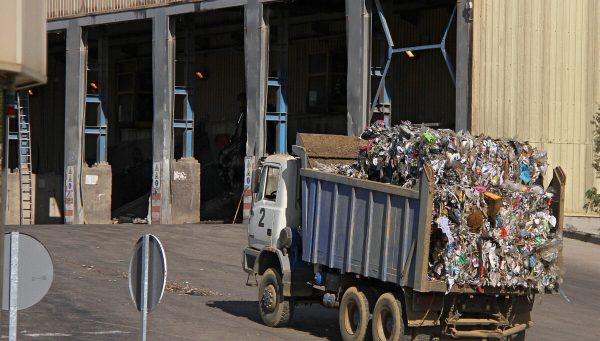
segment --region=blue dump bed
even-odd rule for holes
[[[302,260],[340,270],[343,273],[353,273],[380,280],[427,291],[426,283],[431,213],[430,183],[425,171],[420,184],[420,191],[407,189],[396,186],[308,169],[302,169],[300,174],[302,179]]]
[[[426,164],[417,190],[405,189],[397,186],[304,168],[300,170],[302,191],[302,259],[307,262],[324,266],[338,270],[342,273],[352,273],[411,288],[421,292],[446,292],[448,288],[445,281],[429,281],[427,276],[432,222],[432,202],[434,189],[432,169]],[[550,185],[557,194],[552,201],[552,210],[556,214],[559,230],[563,224],[565,175],[561,168],[556,168]],[[475,288],[453,286],[450,291],[454,292],[473,293]],[[485,288],[485,293],[512,292],[521,290]]]

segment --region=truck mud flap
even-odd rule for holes
[[[245,272],[252,275],[254,274],[254,266],[259,254],[259,251],[254,249],[249,248],[245,248],[243,252],[242,257],[242,267]]]

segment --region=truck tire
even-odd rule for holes
[[[402,314],[402,307],[401,303],[394,294],[388,292],[381,295],[377,301],[373,312],[372,329],[373,341],[402,341],[411,340],[411,334],[409,329],[405,323]]]
[[[369,312],[368,301],[364,293],[360,291],[355,287],[350,287],[345,292],[340,303],[339,314],[339,324],[341,336],[344,341],[351,341],[364,340],[366,336],[369,322]]]
[[[294,307],[290,299],[283,296],[283,286],[281,277],[275,269],[269,268],[263,274],[260,281],[258,293],[258,302],[260,315],[263,321],[267,326],[274,327],[281,327],[287,325],[290,321],[292,317]]]

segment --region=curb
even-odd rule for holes
[[[563,232],[563,236],[572,239],[580,240],[580,241],[592,243],[600,245],[600,235],[577,231],[572,231],[564,230]]]

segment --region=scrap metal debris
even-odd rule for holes
[[[445,280],[449,290],[453,285],[478,287],[533,288],[539,291],[558,289],[561,279],[557,262],[563,239],[557,228],[557,220],[551,210],[552,189],[543,190],[543,177],[548,166],[546,153],[528,144],[511,139],[497,139],[444,129],[437,130],[404,122],[390,129],[376,124],[363,132],[361,138],[367,142],[360,147],[357,161],[352,165],[318,164],[315,168],[323,171],[393,184],[407,188],[414,188],[421,176],[424,164],[428,163],[433,168],[435,187],[433,201],[431,245],[429,259],[429,280]]]
[[[182,295],[201,296],[222,296],[223,294],[217,291],[209,289],[203,288],[197,288],[192,286],[189,282],[185,281],[184,283],[180,283],[172,281],[167,281],[165,290],[168,292],[174,293]]]

